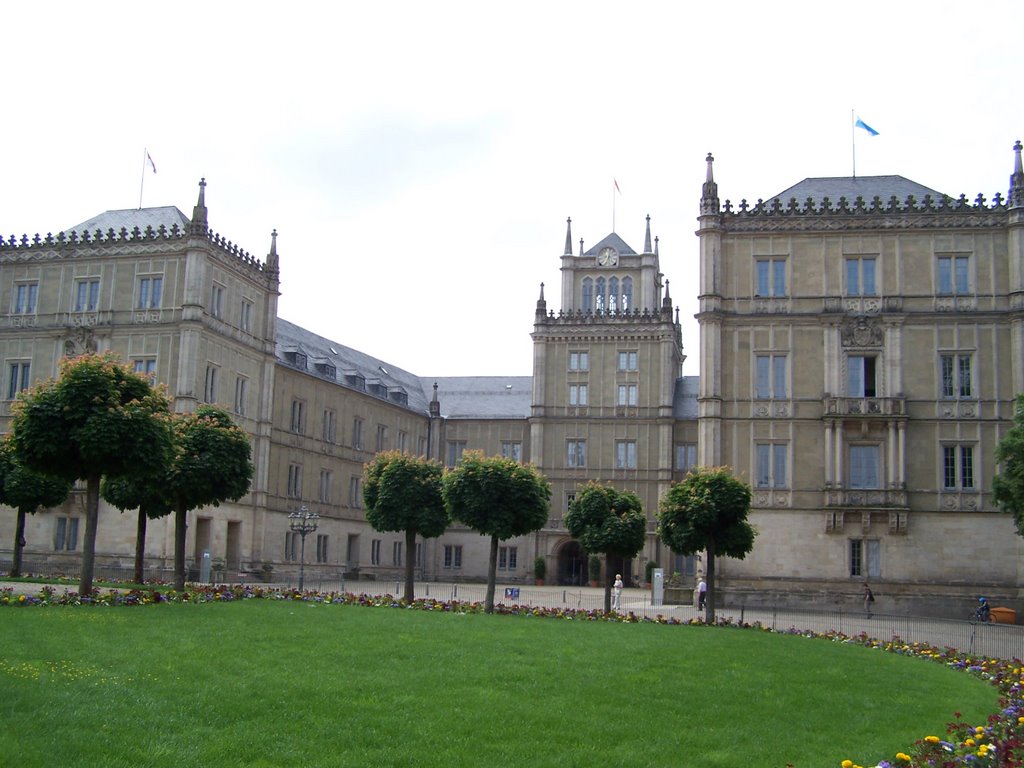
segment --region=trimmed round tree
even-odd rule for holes
[[[173,509],[163,489],[163,476],[145,478],[124,477],[116,478],[104,478],[101,487],[101,495],[108,503],[124,512],[131,509],[137,509],[137,522],[136,545],[134,564],[134,581],[138,584],[144,583],[144,569],[145,547],[148,519],[156,520],[169,514]]]
[[[1013,425],[1005,434],[997,445],[995,457],[999,470],[993,479],[993,497],[1001,509],[1013,515],[1018,534],[1024,536],[1024,395],[1017,395],[1014,406]]]
[[[205,506],[217,506],[225,500],[236,501],[247,493],[254,473],[248,436],[223,409],[202,404],[192,413],[175,415],[173,422],[173,439],[174,457],[164,476],[165,492],[175,512],[174,568],[175,588],[185,589],[185,547],[188,511]]]
[[[11,569],[8,574],[13,577],[21,577],[21,573],[27,515],[34,513],[39,509],[56,507],[67,499],[73,484],[69,480],[31,470],[20,461],[15,451],[10,432],[0,440],[0,501],[16,510],[17,519]]]
[[[551,489],[549,481],[532,466],[522,465],[513,460],[500,457],[486,457],[479,451],[466,451],[456,467],[444,473],[442,484],[443,498],[452,518],[491,538],[485,608],[488,613],[493,612],[498,547],[499,541],[525,535],[541,528],[547,522]]]
[[[79,591],[83,596],[92,592],[101,478],[154,474],[166,465],[170,456],[169,403],[165,394],[119,361],[116,356],[107,353],[86,355],[61,360],[59,379],[46,381],[21,394],[15,404],[11,424],[15,449],[22,462],[31,469],[72,481],[80,479],[86,482],[85,522]]]
[[[612,570],[611,558],[617,556],[629,561],[643,548],[646,532],[646,518],[639,497],[633,492],[591,482],[577,493],[565,517],[566,528],[587,552],[605,554],[604,608],[606,613],[611,611]]]
[[[441,489],[442,467],[438,462],[395,451],[380,452],[365,466],[363,496],[367,521],[375,530],[383,532],[405,532],[405,601],[414,601],[415,553],[416,537],[434,538],[443,534],[449,523],[449,516],[442,497]]]
[[[683,481],[672,486],[660,502],[658,533],[662,540],[675,552],[689,556],[704,549],[707,563],[706,580],[708,589],[706,615],[708,623],[715,620],[715,562],[718,555],[742,559],[751,551],[756,533],[747,520],[752,496],[750,486],[734,477],[727,467],[702,468],[691,471]]]

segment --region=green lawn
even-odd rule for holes
[[[995,687],[932,662],[841,643],[728,628],[596,622],[255,600],[215,605],[170,604],[128,608],[50,606],[0,610],[0,765],[33,766],[446,766],[837,766],[844,757],[870,766],[928,734],[941,734],[956,710],[979,724],[998,706]]]

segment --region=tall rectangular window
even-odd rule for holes
[[[513,570],[517,569],[517,560],[518,558],[517,547],[511,546],[501,546],[498,552],[498,570]]]
[[[786,260],[782,258],[758,258],[756,262],[756,275],[755,296],[762,297],[780,297],[786,295]]]
[[[376,451],[379,452],[386,450],[387,442],[387,436],[388,430],[386,426],[378,423],[377,428]]]
[[[240,329],[245,332],[250,332],[252,328],[253,303],[251,301],[243,299],[241,303],[240,318]]]
[[[304,434],[304,402],[297,399],[293,399],[291,405],[291,413],[290,430],[295,433]]]
[[[617,371],[638,371],[638,351],[619,351],[617,357]]]
[[[133,358],[132,363],[133,371],[147,378],[151,383],[155,382],[156,372],[156,358],[149,357],[147,358]]]
[[[589,371],[589,351],[581,350],[569,352],[569,371]]]
[[[289,531],[285,533],[284,550],[284,559],[287,561],[297,561],[299,558],[299,553],[300,535]]]
[[[460,461],[467,445],[465,441],[447,441],[446,454],[446,466],[453,467]]]
[[[615,465],[617,469],[635,469],[637,466],[637,444],[635,440],[617,440],[615,446]]]
[[[849,568],[850,576],[854,578],[877,579],[881,578],[880,557],[880,541],[869,539],[849,539]]]
[[[204,388],[204,402],[212,404],[217,402],[217,393],[219,373],[218,367],[213,365],[208,365],[206,369]]]
[[[462,545],[444,545],[443,550],[443,567],[446,569],[459,569],[462,565]]]
[[[8,394],[7,399],[12,400],[16,397],[17,393],[29,387],[31,379],[30,376],[30,362],[26,361],[18,361],[9,364]]]
[[[223,316],[224,293],[224,288],[217,284],[213,284],[211,288],[210,313],[213,317],[220,318]]]
[[[398,436],[397,450],[402,453],[407,453],[409,444],[409,434],[405,431],[399,431]]]
[[[78,312],[91,311],[96,311],[98,308],[98,303],[100,283],[99,278],[80,279],[75,281],[75,292],[74,311]]]
[[[317,534],[316,551],[316,563],[328,563],[328,550],[329,536],[325,534]]]
[[[579,439],[571,439],[566,441],[567,447],[567,467],[574,468],[586,468],[586,441]]]
[[[638,399],[638,389],[636,384],[621,384],[617,386],[617,405],[621,407],[630,406],[637,407]]]
[[[697,465],[697,443],[677,443],[674,447],[675,456],[674,461],[675,470],[681,472],[688,472]]]
[[[64,517],[62,516],[55,519],[54,544],[54,551],[73,551],[77,549],[78,538],[79,520],[77,517]]]
[[[302,494],[302,466],[295,464],[290,464],[288,467],[287,494],[290,498],[301,498]]]
[[[334,444],[336,437],[336,411],[329,409],[323,410],[322,435],[322,441]]]
[[[352,448],[356,450],[363,450],[363,427],[364,423],[362,419],[356,416],[353,421],[352,438]]]
[[[756,465],[756,487],[761,488],[781,488],[788,487],[787,454],[787,445],[783,443],[760,443],[755,445]]]
[[[569,385],[569,405],[573,407],[588,406],[588,384],[578,384],[574,383]]]
[[[248,379],[242,376],[237,376],[234,397],[234,412],[239,415],[245,415],[247,408]]]
[[[162,276],[149,276],[145,277],[140,277],[138,283],[138,294],[137,309],[153,309],[160,308],[162,297]]]
[[[974,473],[974,445],[943,445],[942,450],[943,474],[943,488],[949,490],[973,490],[975,486]]]
[[[502,457],[518,462],[522,462],[522,443],[518,441],[502,441],[501,452]]]
[[[371,565],[380,565],[381,561],[381,539],[373,539],[371,542]]]
[[[38,296],[38,282],[17,283],[15,290],[15,297],[13,311],[14,314],[34,314],[36,311]]]
[[[762,354],[755,357],[755,394],[758,399],[783,398],[787,397],[787,356],[775,354]]]
[[[849,487],[855,489],[877,489],[881,487],[879,468],[880,449],[878,445],[851,445],[849,449]]]
[[[358,509],[362,507],[362,476],[358,475],[354,475],[350,478],[349,497],[349,507]]]
[[[937,266],[938,293],[944,295],[961,295],[970,293],[969,276],[969,256],[939,256]]]
[[[846,262],[846,296],[876,296],[875,273],[876,261],[875,257],[847,257]]]
[[[873,356],[862,356],[852,355],[847,358],[847,397],[876,397],[878,389],[877,384],[877,358]]]
[[[401,541],[394,541],[393,544],[392,561],[392,565],[397,566],[402,566],[402,550],[403,546]]]
[[[329,470],[321,469],[320,473],[319,492],[319,501],[323,503],[331,503],[331,496],[332,474]]]
[[[940,361],[941,397],[946,398],[973,398],[972,367],[972,356],[968,354],[942,354]]]

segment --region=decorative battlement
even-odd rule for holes
[[[25,251],[59,248],[70,246],[128,244],[162,241],[179,241],[191,237],[190,232],[174,223],[169,227],[162,224],[158,227],[146,226],[143,230],[136,226],[130,230],[124,227],[119,230],[111,228],[107,230],[59,232],[56,236],[49,232],[44,238],[37,233],[31,238],[27,235],[18,236],[12,235],[6,239],[0,236],[0,258],[8,254],[20,254]],[[215,247],[261,272],[267,270],[266,265],[233,242],[212,231],[208,231],[203,235]]]
[[[549,324],[602,323],[607,322],[641,320],[660,320],[672,318],[672,310],[670,306],[653,312],[646,308],[642,310],[638,308],[625,311],[589,310],[560,310],[556,313],[553,309],[545,315],[538,312],[537,322]]]

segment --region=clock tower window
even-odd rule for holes
[[[609,313],[614,314],[618,311],[618,293],[619,283],[618,278],[613,277],[609,279],[609,291],[607,304]]]
[[[624,277],[622,281],[622,289],[620,311],[624,313],[630,311],[632,304],[632,300],[633,282],[631,277]]]
[[[604,278],[597,278],[596,283],[595,310],[598,312],[603,312],[605,308],[605,292],[606,284]]]
[[[592,312],[594,308],[594,291],[593,280],[589,277],[582,280],[582,300],[581,309],[585,312]]]

